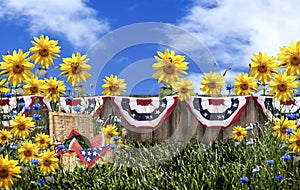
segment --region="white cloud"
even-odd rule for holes
[[[191,9],[188,14],[180,21],[179,26],[191,32],[206,44],[211,51],[218,62],[224,63],[223,68],[232,67],[232,71],[246,71],[252,54],[262,51],[274,56],[279,52],[279,48],[283,46],[288,45],[292,42],[299,40],[300,28],[299,22],[300,18],[300,14],[296,10],[300,3],[295,0],[281,1],[283,0],[254,0],[250,1],[242,0],[216,0],[218,1],[197,0]]]
[[[97,19],[97,12],[88,6],[85,0],[44,0],[40,1],[34,0],[9,0],[9,1],[0,1],[0,19],[8,19],[12,20],[18,24],[21,24],[28,29],[31,35],[37,35],[46,31],[60,34],[77,47],[88,47],[97,40],[100,35],[109,30],[109,24],[104,20]]]
[[[190,81],[191,79],[194,89],[194,93],[202,94],[200,93],[202,93],[200,89],[201,87],[202,89],[202,85],[200,83],[202,80],[202,76],[204,75],[197,73],[195,73],[191,72],[187,77]]]

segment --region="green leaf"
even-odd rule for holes
[[[173,92],[171,88],[163,87],[160,88],[159,98],[164,98],[162,97],[168,96],[173,94]]]

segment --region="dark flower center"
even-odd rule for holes
[[[175,72],[175,68],[174,64],[169,64],[171,63],[164,65],[163,68],[164,73],[169,74],[174,74]]]
[[[208,83],[208,87],[211,89],[215,89],[217,86],[215,81],[212,81]]]
[[[71,63],[71,66],[72,74],[78,74],[82,72],[82,68],[78,65],[80,64],[76,62],[72,62],[74,63]]]
[[[114,84],[116,85],[110,86],[110,88],[109,88],[111,92],[117,92],[119,89],[120,88],[118,84]]]
[[[240,88],[243,90],[248,90],[249,87],[247,83],[242,83],[241,85],[240,83]]]
[[[51,87],[50,90],[51,95],[52,94],[56,94],[57,90],[57,87]]]
[[[43,164],[45,166],[50,166],[52,162],[50,159],[44,159]]]
[[[7,137],[8,136],[5,135],[1,136],[1,139],[4,141],[8,140],[7,139]]]
[[[242,136],[242,134],[239,130],[236,134],[238,136]]]
[[[21,130],[25,130],[26,128],[25,124],[22,123],[18,125],[18,129]]]
[[[111,132],[110,132],[108,133],[107,134],[107,138],[111,139],[109,138],[113,137],[113,133]]]
[[[180,90],[181,93],[184,94],[188,93],[188,88],[184,87],[181,87]]]
[[[300,140],[299,139],[297,140],[296,141],[297,146],[300,146]]]
[[[282,134],[285,134],[286,132],[287,127],[286,126],[282,126],[280,130]]]
[[[23,65],[19,63],[15,63],[13,66],[13,72],[17,74],[22,73],[24,70],[24,66]]]
[[[45,140],[43,139],[42,138],[39,142],[41,143],[39,144],[45,144]]]
[[[298,55],[293,54],[290,59],[291,64],[296,66],[300,64],[300,59]]]
[[[49,50],[46,48],[41,48],[43,49],[39,49],[39,52],[40,56],[45,57],[47,57],[49,54]]]
[[[38,91],[38,87],[37,86],[34,86],[30,87],[30,89],[31,93],[36,94]]]
[[[277,85],[277,89],[281,92],[286,92],[287,90],[287,85],[284,83],[280,83]]]
[[[267,72],[267,67],[265,63],[261,63],[258,67],[258,71],[261,73],[263,73]]]
[[[24,155],[28,157],[32,156],[32,151],[28,149],[29,150],[25,150],[24,153]]]
[[[9,174],[9,171],[7,167],[3,166],[0,168],[0,178],[8,178]]]

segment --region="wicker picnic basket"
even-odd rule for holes
[[[60,156],[60,162],[64,170],[68,170],[72,171],[76,168],[74,167],[87,167],[83,161],[77,156],[76,152],[71,152],[69,153],[65,153]],[[114,157],[114,150],[111,149],[107,151],[105,155],[100,158],[96,163],[105,163],[112,162]]]
[[[70,153],[65,153],[60,156],[60,162],[64,170],[68,170],[73,171],[77,165],[78,168],[79,167],[84,167],[85,165],[85,163],[81,160],[79,158],[76,153],[77,152],[72,152]]]
[[[63,144],[72,130],[74,129],[82,135],[88,138],[94,137],[93,136],[93,123],[92,118],[90,115],[80,114],[75,114],[56,112],[49,112],[49,133],[51,140],[51,145],[56,145]]]
[[[72,130],[75,130],[85,137],[90,138],[94,136],[93,127],[93,121],[91,115],[79,114],[75,114],[56,112],[49,112],[49,133],[51,141],[52,146],[63,144]],[[69,170],[73,171],[75,167],[82,167],[86,166],[84,162],[77,156],[76,152],[67,152],[60,155],[60,162],[64,169],[65,170]],[[105,155],[100,158],[97,162],[101,162],[105,163],[110,162],[113,158],[113,150],[108,150]]]

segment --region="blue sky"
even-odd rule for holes
[[[146,22],[156,22],[170,24],[184,30],[197,38],[211,55],[210,61],[216,59],[221,74],[229,67],[233,69],[227,73],[225,80],[232,82],[235,74],[247,70],[251,55],[262,51],[275,56],[279,52],[279,48],[292,42],[299,40],[300,28],[299,22],[300,16],[295,9],[298,5],[298,0],[281,1],[277,0],[255,0],[251,1],[241,0],[142,0],[120,0],[116,1],[108,0],[99,1],[95,0],[45,0],[41,1],[33,0],[8,0],[0,2],[0,52],[3,56],[7,51],[12,51],[20,48],[26,51],[30,48],[33,37],[41,34],[48,35],[52,39],[59,40],[59,44],[62,48],[61,57],[68,57],[77,52],[86,53],[92,52],[93,48],[98,45],[100,40],[108,36],[114,31],[126,26]],[[129,47],[116,53],[104,64],[98,56],[99,64],[92,60],[93,73],[98,73],[94,86],[95,93],[90,87],[91,80],[85,85],[89,93],[101,94],[102,77],[111,73],[123,76],[131,85],[128,93],[135,94],[157,94],[159,87],[155,80],[147,77],[154,72],[149,66],[157,50],[161,51],[168,46],[160,44],[146,43]],[[202,74],[195,60],[187,56],[190,66],[188,78],[192,79],[197,93],[199,91]],[[186,42],[181,36],[176,36],[171,47],[181,47],[186,46],[184,50],[194,51],[195,41]],[[187,52],[179,48],[175,49],[177,53]],[[54,63],[58,66],[61,62],[61,58]],[[143,33],[133,35],[133,37],[143,36]],[[145,69],[138,67],[145,63]],[[54,76],[58,72],[53,72]],[[148,73],[144,77],[143,73]],[[139,80],[138,76],[143,76]]]

